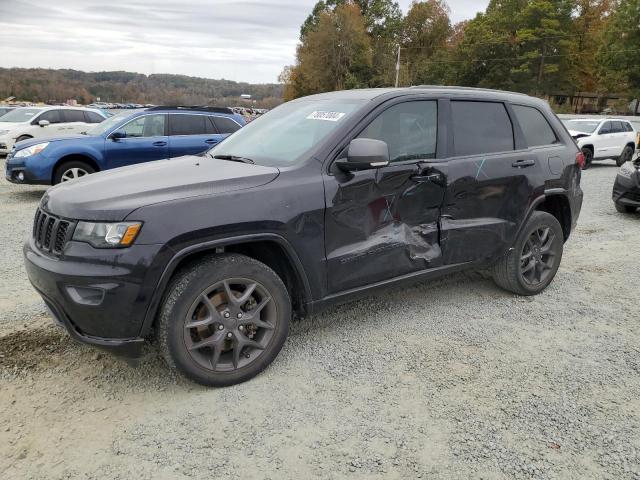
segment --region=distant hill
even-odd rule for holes
[[[233,105],[244,104],[240,99],[240,94],[250,94],[259,107],[272,107],[282,102],[282,84],[250,84],[221,79],[209,79],[179,75],[161,74],[147,75],[122,71],[104,72],[86,72],[64,69],[59,70],[36,68],[29,69],[17,68],[0,68],[0,100],[12,96],[23,101],[60,103],[72,98],[83,104],[91,103],[99,97],[102,102],[178,105],[176,104],[193,105]]]

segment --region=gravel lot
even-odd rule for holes
[[[640,479],[640,329],[638,313],[640,215],[624,216],[615,212],[609,196],[616,170],[612,162],[595,165],[583,177],[585,201],[578,228],[566,246],[564,260],[554,283],[540,296],[522,299],[503,292],[478,274],[461,275],[353,303],[293,325],[291,336],[279,357],[267,371],[248,383],[225,389],[209,390],[171,376],[151,349],[137,370],[107,355],[75,343],[52,324],[28,282],[22,266],[21,241],[29,234],[34,210],[43,190],[0,183],[0,470],[4,479],[47,478],[244,478],[358,478],[501,479],[505,478]]]

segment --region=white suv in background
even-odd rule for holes
[[[0,117],[0,155],[8,154],[16,142],[33,138],[42,138],[75,135],[85,131],[94,124],[101,123],[107,116],[99,110],[75,107],[44,106],[46,107],[27,107],[17,108]]]
[[[618,166],[632,159],[636,150],[637,134],[630,122],[622,119],[609,118],[605,119],[586,118],[564,120],[565,125],[585,156],[585,169],[589,167],[593,160],[615,159]]]

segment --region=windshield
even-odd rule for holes
[[[41,111],[41,109],[31,108],[17,108],[0,117],[0,122],[13,122],[17,123],[26,122],[30,121],[35,115]]]
[[[92,136],[100,136],[108,132],[112,129],[116,127],[123,122],[123,120],[131,116],[131,112],[122,112],[109,118],[98,124],[93,128],[87,131],[86,134]]]
[[[228,156],[248,158],[261,165],[272,166],[287,166],[296,163],[330,134],[342,125],[349,116],[367,100],[343,100],[329,99],[327,100],[312,100],[289,102],[274,109],[245,126],[208,152],[213,156]]]
[[[569,120],[565,122],[565,124],[569,130],[572,130],[584,133],[593,133],[596,129],[600,123],[600,121],[575,120]]]

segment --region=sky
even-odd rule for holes
[[[310,12],[317,0],[134,0],[106,2],[102,0],[0,0],[0,67],[17,67],[70,68],[87,71],[121,70],[144,73],[170,73],[209,78],[222,78],[253,83],[275,83],[283,67],[293,63],[301,24]],[[489,0],[448,0],[453,23],[470,18],[486,8]],[[405,14],[412,0],[399,0]]]

